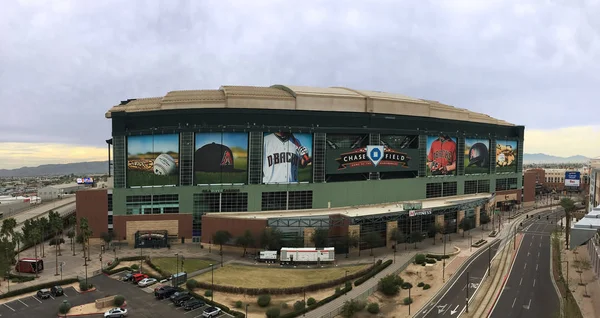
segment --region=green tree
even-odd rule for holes
[[[487,224],[491,221],[489,215],[487,213],[484,213],[480,214],[480,223],[482,227],[482,231],[484,228],[484,226],[485,224],[487,229]]]
[[[311,241],[315,244],[315,247],[320,248],[326,247],[328,243],[329,233],[328,229],[326,228],[316,228],[314,232],[311,237]]]
[[[17,248],[17,258],[21,259],[20,258],[20,243],[21,245],[24,241],[24,237],[22,232],[15,232],[12,237],[12,241],[16,244]]]
[[[49,221],[52,231],[55,235],[55,260],[56,268],[55,266],[56,273],[55,271],[55,276],[59,276],[58,269],[58,257],[60,253],[61,238],[60,236],[62,232],[63,228],[63,221],[58,212],[50,211],[49,214]]]
[[[254,246],[254,238],[251,231],[250,230],[246,230],[242,236],[237,237],[236,241],[236,245],[237,245],[243,248],[243,253],[242,257],[246,257],[247,248],[251,246]]]
[[[106,243],[107,250],[109,248],[112,241],[114,240],[115,236],[113,232],[102,232],[100,235],[101,239]]]
[[[377,232],[368,232],[363,238],[363,240],[367,245],[370,249],[370,255],[373,256],[373,248],[374,248],[381,245],[383,241],[383,239],[379,233]]]
[[[393,274],[390,274],[380,279],[379,286],[379,290],[384,294],[387,296],[393,296],[398,294],[400,290],[400,286],[403,282],[403,280],[399,277],[398,276]]]
[[[261,235],[260,240],[261,246],[268,250],[277,250],[281,249],[282,245],[282,240],[283,236],[281,231],[278,229],[268,227],[270,228],[265,228]]]
[[[37,246],[38,243],[41,239],[41,232],[39,228],[37,227],[36,227],[31,230],[31,238],[34,243],[34,253],[36,260],[38,256],[37,249],[38,251]],[[38,272],[37,266],[36,265],[35,271],[36,277],[39,277]]]
[[[413,244],[414,242],[415,249],[417,249],[417,243],[421,242],[423,240],[423,236],[421,232],[415,231],[414,231],[410,233],[410,240]]]
[[[569,246],[569,239],[570,231],[571,215],[572,213],[577,210],[574,201],[570,198],[567,197],[562,199],[561,200],[559,204],[564,209],[565,213],[566,222],[565,229],[565,237],[566,247],[568,250]]]
[[[473,224],[472,220],[466,217],[463,217],[463,218],[459,224],[459,229],[463,230],[463,239],[465,236],[465,232],[468,231],[473,228]]]
[[[70,239],[71,243],[71,247],[72,251],[74,257],[75,255],[75,250],[74,241],[75,235],[76,235],[74,230],[72,229],[70,229],[67,233],[67,237]]]
[[[395,250],[397,245],[404,242],[405,238],[405,234],[401,232],[402,231],[398,228],[393,228],[390,234],[390,236],[391,240],[395,242]]]
[[[228,231],[222,230],[218,230],[213,236],[213,242],[214,244],[218,244],[220,247],[220,255],[222,255],[222,249],[223,245],[227,243],[232,237],[232,236]]]
[[[79,233],[81,236],[81,240],[82,238],[81,244],[83,245],[84,257],[87,260],[89,260],[89,239],[93,234],[93,232],[90,227],[87,218],[83,217],[81,219],[80,217],[79,228]],[[87,248],[86,250],[86,246],[87,244]]]
[[[46,239],[48,233],[50,229],[50,223],[47,217],[42,217],[38,219],[38,226],[40,230],[41,236],[41,241],[40,239],[42,258],[46,257],[45,256],[45,248],[44,243]]]
[[[15,219],[11,217],[3,220],[0,232],[1,235],[7,238],[14,236],[14,229],[16,228],[17,224],[16,220]]]

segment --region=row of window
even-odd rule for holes
[[[428,183],[426,186],[426,198],[432,198],[452,196],[457,195],[457,182],[445,182],[441,183]],[[490,180],[468,180],[464,182],[464,194],[490,193]],[[517,178],[505,178],[503,179],[497,179],[496,184],[495,191],[503,191],[517,189]]]
[[[546,177],[546,183],[564,183],[564,178],[560,177]]]
[[[445,182],[441,183],[430,183],[426,184],[426,198],[432,198],[452,196],[457,195],[457,182]]]

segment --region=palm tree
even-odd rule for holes
[[[18,257],[20,260],[20,244],[25,242],[24,236],[22,232],[15,232],[12,237],[13,242],[17,245],[17,251]]]
[[[71,247],[73,254],[74,257],[75,255],[75,250],[74,243],[75,231],[72,229],[71,229],[67,232],[67,236],[71,241]]]
[[[3,236],[8,238],[10,236],[11,238],[14,234],[14,229],[16,228],[17,224],[16,220],[13,218],[3,219],[2,225],[0,229],[0,234]]]
[[[40,240],[41,245],[42,257],[43,259],[45,256],[45,249],[44,244],[45,246],[46,233],[50,225],[48,218],[44,217],[42,217],[38,219],[41,237],[41,242]]]
[[[41,238],[41,233],[39,228],[38,227],[34,227],[36,228],[33,228],[31,234],[31,238],[35,243],[34,242],[34,247],[35,259],[37,259],[37,246],[38,242]],[[39,277],[38,272],[37,265],[35,271],[36,277]]]
[[[55,266],[56,273],[55,271],[55,276],[59,276],[58,269],[58,258],[59,254],[62,256],[59,250],[59,249],[61,242],[59,236],[61,232],[62,234],[63,222],[60,216],[57,212],[50,211],[49,213],[50,221],[50,226],[55,235],[55,260],[56,268]]]
[[[84,248],[84,258],[89,261],[89,239],[93,233],[89,226],[89,224],[87,218],[83,217],[80,220],[80,233],[82,236],[82,244]],[[87,244],[87,254],[86,251],[86,242]]]

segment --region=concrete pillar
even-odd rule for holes
[[[304,247],[313,247],[315,246],[313,242],[312,241],[312,237],[315,231],[315,228],[304,228],[303,236],[304,240]]]
[[[480,220],[481,206],[477,206],[476,208],[475,206],[475,227],[479,227],[480,225]]]
[[[445,227],[445,223],[444,214],[440,214],[435,216],[435,222],[436,226],[443,228]],[[442,234],[440,233],[436,233],[436,240],[442,238]]]
[[[465,211],[463,210],[459,211],[458,210],[457,217],[457,233],[462,235],[463,231],[464,230],[460,229],[460,224],[464,218],[465,216]]]
[[[360,242],[359,238],[360,236],[360,225],[358,224],[354,225],[349,225],[348,228],[348,235],[351,237],[355,237]],[[352,246],[349,252],[352,252],[353,250],[357,250],[357,248],[353,247]]]
[[[386,239],[387,237],[386,246],[388,248],[392,248],[392,247],[395,243],[395,241],[393,241],[391,235],[394,230],[394,229],[398,228],[398,221],[388,221],[386,225]]]

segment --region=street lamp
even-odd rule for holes
[[[408,289],[409,291],[409,295],[408,314],[410,317],[411,313],[411,305],[412,301],[411,296],[411,292],[412,286]]]
[[[249,304],[246,304],[245,309],[245,317],[248,317],[248,310]]]
[[[177,279],[178,277],[177,273],[178,274],[179,273],[178,268],[178,253],[175,253],[176,259],[176,266],[175,277],[173,278]],[[173,286],[176,286],[177,284],[177,282],[173,282]]]
[[[396,253],[396,249],[394,249],[393,254],[393,262],[395,265]]]
[[[444,246],[443,261],[443,283],[445,283],[445,275],[446,251],[446,239],[447,241],[446,233],[444,233],[443,236]]]
[[[347,274],[350,272],[347,270],[345,270],[345,277],[344,282],[348,281],[346,280],[347,278]],[[344,287],[345,295],[348,293],[346,292],[347,290],[345,286]]]
[[[213,264],[210,264],[211,268],[211,302],[213,301],[214,289],[214,268]]]

